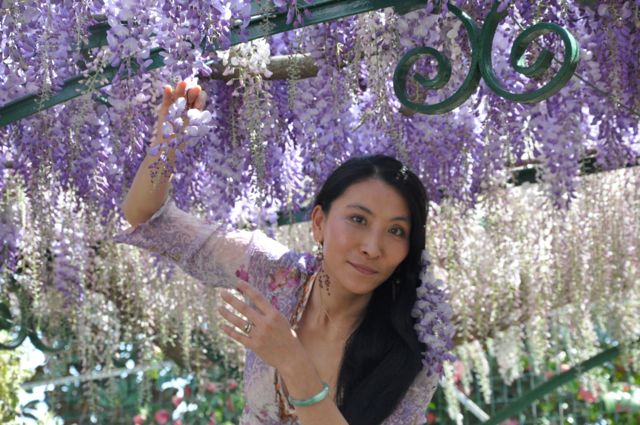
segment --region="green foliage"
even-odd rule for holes
[[[175,367],[149,369],[142,373],[108,379],[83,382],[82,384],[63,385],[46,392],[45,401],[51,411],[67,425],[91,423],[117,425],[156,425],[180,423],[193,425],[224,424],[231,425],[237,423],[244,404],[238,371],[219,365],[197,374],[182,371]]]
[[[20,362],[20,358],[24,350],[18,349],[16,350],[0,350],[0,423],[8,423],[14,419],[19,413],[19,400],[18,395],[20,386],[30,375],[29,371],[23,369]],[[6,331],[0,331],[0,341],[6,337]]]
[[[522,414],[503,423],[507,425],[634,425],[640,424],[640,371],[633,370],[629,361],[622,356],[589,373],[598,382],[593,389],[582,383],[583,376],[563,386],[556,391],[532,403]],[[483,403],[478,384],[474,382],[470,393],[465,394],[490,416],[507,406],[525,392],[549,378],[559,371],[566,370],[569,366],[561,362],[548,361],[544,374],[539,377],[529,371],[510,385],[506,385],[495,373],[491,378],[492,390],[492,402],[488,404]],[[443,425],[456,423],[447,416],[446,403],[442,390],[438,389],[428,408],[426,423],[435,423]],[[473,425],[482,423],[469,412],[463,410],[464,416],[463,425]],[[462,383],[457,381],[458,389],[463,392]],[[492,372],[496,371],[496,364],[492,363]]]

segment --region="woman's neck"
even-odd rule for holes
[[[325,288],[321,288],[317,280],[313,286],[310,300],[313,313],[312,324],[315,328],[321,330],[332,339],[335,337],[348,337],[358,327],[364,315],[372,294],[358,295],[347,292],[335,285],[331,286],[330,296]]]

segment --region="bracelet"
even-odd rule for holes
[[[305,399],[295,399],[291,397],[288,397],[288,401],[294,406],[303,407],[310,406],[320,402],[320,401],[324,400],[329,392],[329,385],[323,382],[323,388],[315,395],[309,398]]]

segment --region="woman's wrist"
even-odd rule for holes
[[[284,360],[282,366],[277,368],[285,384],[290,397],[297,400],[305,400],[316,396],[323,391],[325,383],[321,379],[307,353],[301,343],[298,348],[292,351],[288,359]]]
[[[282,377],[285,378],[293,376],[308,368],[309,366],[313,367],[313,365],[304,346],[296,339],[291,349],[287,351],[288,355],[284,358],[282,358],[280,364],[274,366],[279,372]]]

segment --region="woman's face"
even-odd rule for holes
[[[371,292],[386,280],[409,253],[410,213],[407,203],[393,187],[378,179],[372,178],[349,186],[342,195],[333,201],[328,215],[317,205],[312,212],[312,222],[315,241],[323,243],[324,262],[325,270],[331,280],[352,294],[366,294]]]

